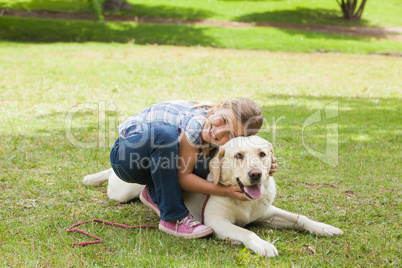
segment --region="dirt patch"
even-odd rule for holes
[[[321,184],[313,183],[304,183],[307,188],[311,188],[315,189],[326,188],[338,189],[339,187],[336,186],[331,184],[325,183]]]
[[[273,23],[259,23],[237,22],[226,21],[202,20],[186,20],[167,18],[161,18],[143,17],[124,15],[105,15],[105,21],[130,21],[138,23],[155,23],[187,25],[199,25],[214,26],[232,28],[261,27],[270,27],[282,29],[307,31],[334,34],[378,38],[402,41],[402,27],[375,27],[353,26],[316,25],[308,24]],[[62,12],[35,10],[28,11],[16,10],[0,10],[0,16],[8,16],[29,17],[49,19],[83,20],[94,20],[94,14],[88,13],[82,13]]]

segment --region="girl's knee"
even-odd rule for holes
[[[163,145],[177,145],[178,147],[178,139],[180,135],[180,134],[177,128],[169,126],[159,126],[154,128],[154,140],[156,144]]]

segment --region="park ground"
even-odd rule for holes
[[[401,237],[401,194],[400,189],[402,68],[400,40],[262,27],[221,27],[214,25],[180,25],[176,24],[108,21],[101,23],[91,21],[9,16],[1,16],[0,21],[0,85],[0,185],[2,201],[0,205],[0,267],[226,267],[400,267]],[[77,222],[99,218],[128,225],[158,225],[158,217],[138,200],[123,205],[107,199],[105,187],[89,187],[82,184],[82,176],[109,168],[108,156],[111,145],[117,136],[116,127],[124,118],[154,103],[171,99],[208,100],[216,102],[236,96],[249,96],[262,107],[265,119],[260,135],[273,143],[279,167],[275,175],[278,188],[276,206],[341,228],[345,233],[342,237],[324,238],[290,230],[272,230],[261,227],[248,227],[261,237],[275,244],[280,254],[275,259],[263,258],[244,250],[242,246],[213,238],[188,240],[172,237],[156,230],[125,230],[92,223],[82,228],[105,239],[104,243],[83,248],[72,247],[71,243],[89,239],[77,234],[69,234],[66,229]],[[214,4],[233,8],[244,1],[213,1],[203,7],[190,7],[183,1],[153,1],[153,5],[143,4],[139,18],[153,17],[162,6],[169,17],[182,20],[207,19],[213,21],[231,21],[220,8],[212,14]],[[367,8],[368,16],[359,24],[331,23],[334,27],[401,27],[400,19],[377,8],[376,12]],[[336,162],[329,163],[310,151],[326,154],[328,132],[337,129],[337,147]],[[67,5],[51,9],[48,1],[26,1],[15,3],[43,5],[39,9],[51,11],[89,13],[84,6],[73,10]],[[303,24],[294,8],[280,14],[290,14],[295,18],[288,23]],[[283,5],[288,1],[252,1],[251,9],[265,3]],[[331,25],[327,18],[317,17],[305,24]],[[320,110],[321,120],[306,127],[305,121]],[[337,110],[336,117],[326,118],[326,110],[329,106]],[[297,10],[311,15],[315,6]],[[22,8],[14,5],[13,10],[33,10],[32,6]]]

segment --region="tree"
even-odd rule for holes
[[[130,10],[132,9],[132,6],[124,0],[106,0],[103,5],[104,10],[106,11],[119,12],[121,9]]]
[[[366,0],[362,0],[359,7],[356,12],[356,9],[358,5],[358,0],[341,0],[341,2],[338,0],[337,1],[342,10],[345,19],[352,20],[360,20],[366,3]]]
[[[124,0],[88,0],[96,17],[97,22],[98,21],[104,21],[104,17],[103,12],[106,11],[118,12],[122,9],[124,9],[128,10],[132,9],[132,6]]]

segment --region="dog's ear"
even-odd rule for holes
[[[221,148],[220,148],[218,152],[211,160],[209,164],[210,173],[212,177],[213,181],[214,185],[218,184],[220,178],[220,174],[221,168],[222,159],[225,153],[225,149]]]
[[[272,144],[268,142],[268,146],[272,156],[274,155],[274,152]]]
[[[268,146],[270,153],[270,155],[271,159],[269,159],[270,163],[270,164],[268,168],[268,174],[270,171],[272,163],[272,159],[274,155],[274,152],[272,144],[268,142]]]

